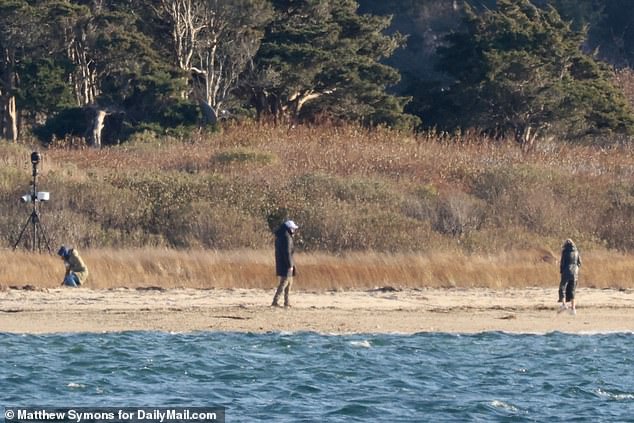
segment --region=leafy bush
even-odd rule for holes
[[[457,191],[447,193],[442,196],[437,207],[437,217],[434,223],[434,228],[441,233],[449,235],[453,237],[461,237],[472,231],[477,230],[483,221],[485,212],[484,203],[480,200],[463,192]]]
[[[233,149],[235,150],[225,151],[217,154],[214,159],[217,163],[225,165],[236,163],[247,163],[263,165],[267,165],[276,162],[276,157],[271,154],[243,149]]]
[[[56,139],[64,139],[68,136],[84,137],[89,128],[90,118],[87,109],[76,107],[63,109],[55,115],[47,120],[44,125],[35,128],[33,132],[42,142],[49,143]]]

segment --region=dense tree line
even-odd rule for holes
[[[475,128],[497,136],[512,136],[525,145],[548,133],[578,137],[600,133],[634,133],[634,116],[625,96],[611,84],[612,66],[629,66],[634,63],[632,13],[627,0],[484,0],[467,2],[443,0],[0,0],[0,129],[2,137],[11,141],[32,133],[44,142],[71,137],[84,138],[91,146],[123,141],[136,132],[148,130],[160,133],[185,131],[201,125],[215,125],[222,119],[254,118],[287,125],[303,121],[350,121],[401,128],[453,130]]]
[[[409,35],[407,45],[388,59],[387,63],[401,70],[402,79],[395,92],[413,97],[406,110],[422,119],[424,127],[432,127],[448,130],[459,128],[477,128],[498,136],[515,136],[521,143],[531,142],[537,137],[548,133],[563,138],[578,139],[599,134],[632,134],[632,108],[625,96],[612,85],[614,70],[634,65],[634,13],[627,0],[473,0],[464,2],[449,0],[361,0],[361,11],[382,14],[394,13],[392,29]]]

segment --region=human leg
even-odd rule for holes
[[[78,287],[78,283],[79,281],[76,275],[72,272],[70,272],[64,279],[64,285],[70,287]]]
[[[561,303],[559,309],[558,308],[558,313],[560,313],[567,309],[566,301],[565,299],[565,295],[567,288],[568,284],[568,280],[562,275],[559,287],[559,293],[558,291],[559,297],[558,302]]]
[[[286,292],[286,288],[288,284],[288,279],[290,278],[281,276],[279,278],[279,283],[275,294],[273,299],[272,306],[279,306],[279,299],[283,292]]]
[[[572,314],[576,314],[575,300],[575,294],[577,282],[576,278],[574,278],[568,282],[566,289],[566,301],[571,303],[570,304],[571,312]]]
[[[293,278],[292,277],[288,277],[286,286],[284,290],[284,306],[286,307],[290,307],[290,303],[289,296],[291,287],[293,282]]]
[[[562,275],[561,278],[558,293],[558,302],[563,303],[565,303],[564,298],[565,300],[565,292],[568,280]]]

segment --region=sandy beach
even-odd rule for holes
[[[75,332],[104,332],[138,330],[152,330],[182,332],[197,331],[245,331],[249,332],[312,331],[323,333],[401,333],[434,332],[471,333],[485,331],[503,331],[517,333],[545,333],[553,331],[584,333],[634,331],[634,290],[578,289],[577,316],[557,312],[556,290],[540,288],[497,290],[483,289],[419,289],[393,290],[389,288],[363,291],[329,292],[293,292],[293,307],[286,309],[269,307],[273,291],[252,289],[199,290],[195,289],[129,289],[123,288],[107,290],[75,289],[36,289],[27,286],[0,291],[0,332],[37,334]]]

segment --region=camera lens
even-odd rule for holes
[[[38,164],[41,160],[41,155],[39,152],[35,151],[31,153],[31,160],[32,164]]]

